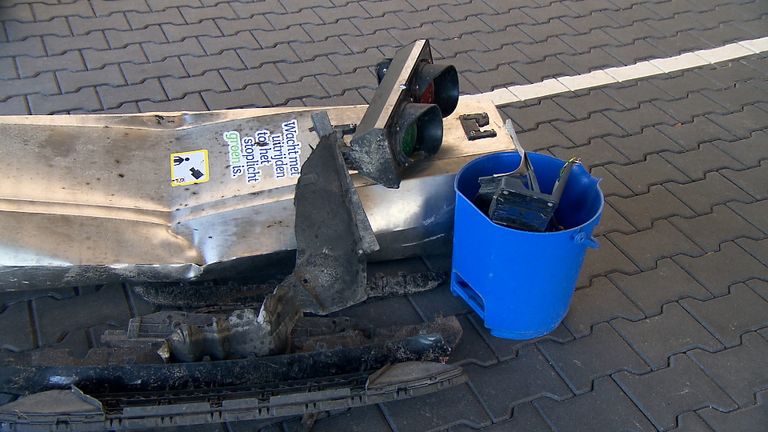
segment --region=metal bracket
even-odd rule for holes
[[[334,132],[340,137],[354,134],[357,128],[357,124],[353,123],[348,123],[335,125],[331,125],[327,111],[321,111],[311,114],[313,125],[308,129],[312,132],[316,132],[319,137],[330,134]]]
[[[483,112],[482,113],[466,114],[460,116],[459,119],[466,136],[469,141],[487,138],[492,138],[498,136],[494,129],[482,130],[481,128],[489,125],[489,117],[487,113]]]

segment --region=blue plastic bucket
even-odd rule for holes
[[[508,228],[495,224],[471,202],[479,189],[478,178],[485,176],[512,171],[520,165],[520,157],[515,151],[488,155],[474,160],[461,169],[455,179],[456,198],[451,290],[465,301],[481,316],[494,336],[511,339],[529,339],[544,335],[555,329],[566,315],[587,247],[598,247],[592,233],[600,218],[604,203],[603,195],[598,185],[599,179],[594,177],[580,164],[574,165],[554,217],[565,230],[553,232],[529,232]],[[528,153],[542,192],[550,193],[565,161],[545,155]]]

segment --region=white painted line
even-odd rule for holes
[[[615,78],[618,82],[622,82],[662,73],[664,72],[649,61],[643,61],[633,65],[609,68],[604,71]]]
[[[763,38],[757,39],[739,42],[739,44],[743,46],[757,54],[768,50],[768,36]]]
[[[464,98],[490,98],[497,106],[520,101],[525,101],[578,90],[603,86],[609,84],[635,80],[737,59],[743,57],[768,52],[768,36],[734,43],[719,47],[694,51],[671,57],[655,59],[621,67],[614,67],[574,76],[567,76],[550,79],[534,84],[520,85],[499,89],[486,93],[464,96]]]
[[[471,100],[486,100],[490,99],[495,105],[502,105],[517,102],[521,100],[506,88],[500,88],[486,93],[474,94],[461,96],[462,99]]]
[[[570,90],[575,91],[586,88],[596,87],[604,85],[619,82],[614,78],[603,70],[598,70],[589,73],[577,76],[568,76],[556,78],[560,82]]]
[[[556,79],[549,79],[538,83],[518,86],[508,87],[509,90],[522,101],[570,91],[569,89]]]
[[[501,88],[490,92],[490,97],[496,106],[497,105],[505,104],[519,101],[520,99],[516,96],[507,88]]]
[[[711,63],[716,63],[755,54],[751,51],[738,43],[733,43],[725,46],[712,49],[696,51],[695,53]]]
[[[697,54],[696,52],[691,52],[668,58],[650,60],[650,63],[657,67],[666,73],[707,65],[711,63]]]

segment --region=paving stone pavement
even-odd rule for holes
[[[442,314],[459,314],[465,337],[450,360],[466,366],[471,382],[436,395],[337,413],[318,422],[316,430],[449,431],[693,430],[710,431],[764,431],[768,426],[768,145],[768,56],[756,55],[731,62],[503,106],[502,113],[514,121],[527,148],[561,157],[580,156],[602,182],[607,204],[598,233],[601,247],[588,253],[569,315],[554,333],[533,341],[508,341],[492,337],[477,318],[443,286],[430,293],[366,303],[348,313],[381,318],[381,311],[397,311],[393,319],[409,323]],[[641,61],[768,35],[768,2],[761,0],[520,0],[396,0],[374,1],[328,0],[233,1],[221,0],[20,0],[0,2],[0,114],[198,110],[281,105],[356,104],[370,100],[376,85],[372,65],[417,38],[431,38],[436,57],[459,67],[463,93],[474,93]],[[154,309],[121,285],[0,296],[0,349],[19,351],[42,346],[68,347],[82,354],[105,328],[122,328],[128,318]],[[190,428],[183,430],[289,430],[294,420],[272,423],[248,422]]]

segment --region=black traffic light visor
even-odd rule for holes
[[[414,101],[419,103],[428,104],[435,104],[439,107],[443,117],[446,117],[454,111],[457,105],[459,97],[459,82],[457,70],[453,65],[447,65],[433,64],[425,62],[415,71],[415,78],[413,84]]]
[[[444,118],[450,115],[455,109],[458,103],[459,95],[459,85],[458,72],[453,65],[432,64],[426,60],[422,60],[422,64],[416,68],[413,78],[412,88],[410,90],[412,94],[412,100],[417,103],[430,104],[436,104],[440,109]],[[382,82],[392,62],[392,59],[386,59],[376,64],[376,72],[378,83]]]

